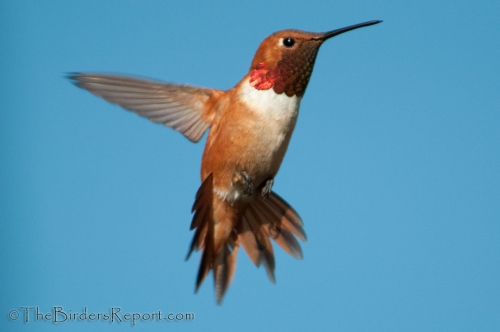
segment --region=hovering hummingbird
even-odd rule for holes
[[[187,258],[193,251],[203,249],[196,283],[196,292],[211,269],[214,278],[217,303],[220,304],[234,274],[238,249],[241,244],[256,266],[264,265],[271,282],[275,282],[274,272],[275,264],[271,238],[294,258],[302,259],[302,250],[296,238],[306,241],[302,220],[294,209],[271,189],[286,151],[297,120],[299,107],[311,75],[318,50],[327,39],[351,30],[380,23],[375,20],[323,33],[314,33],[296,30],[283,30],[270,35],[260,45],[253,59],[249,71],[235,87],[226,91],[183,85],[171,84],[120,76],[86,73],[74,73],[69,76],[75,85],[152,121],[163,124],[180,132],[193,142],[198,142],[206,131],[210,128],[202,159],[201,172],[201,185],[197,193],[192,210],[194,214],[190,228],[195,231]]]

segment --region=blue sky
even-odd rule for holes
[[[498,331],[500,327],[500,30],[498,1],[307,1],[175,2],[153,1],[27,1],[3,2],[0,6],[1,71],[0,218],[2,299],[0,303],[0,329],[28,331],[61,330],[141,330],[212,331],[237,330],[436,331]],[[261,40],[273,32],[286,28],[325,31],[375,19],[385,20],[382,24],[353,31],[331,39],[321,47],[288,152],[273,189],[294,206],[304,220],[308,241],[302,245],[305,259],[297,261],[276,247],[276,285],[270,284],[263,268],[257,269],[241,251],[235,277],[222,305],[216,307],[212,282],[209,278],[195,296],[194,286],[199,254],[184,262],[190,239],[190,210],[199,182],[199,170],[204,141],[194,145],[178,133],[147,121],[72,86],[64,77],[67,72],[84,71],[120,73],[222,89],[230,88],[243,77]],[[46,314],[58,305],[68,312],[108,312],[114,306],[126,312],[195,313],[195,321],[122,323],[69,321],[61,324],[31,320],[27,323],[9,320],[9,312],[24,306],[37,307]]]

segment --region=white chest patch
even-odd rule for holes
[[[285,125],[297,117],[300,104],[301,98],[296,96],[289,97],[285,94],[276,94],[272,88],[265,90],[259,90],[253,87],[249,83],[243,85],[240,91],[240,97],[250,109],[256,113],[265,121],[275,121],[280,124]]]

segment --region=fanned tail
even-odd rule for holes
[[[267,199],[258,195],[251,205],[249,205],[238,228],[238,239],[250,258],[257,267],[263,264],[271,282],[275,284],[275,278],[274,274],[275,264],[273,249],[270,239],[272,238],[281,248],[294,257],[301,260],[303,256],[300,245],[295,237],[306,242],[306,235],[303,229],[303,222],[298,214],[287,202],[274,192],[272,192]]]
[[[235,270],[238,250],[240,243],[256,266],[264,265],[270,281],[275,284],[274,268],[275,262],[271,238],[288,253],[298,259],[302,259],[302,251],[296,237],[305,242],[306,238],[301,219],[296,211],[285,201],[272,191],[267,199],[258,195],[240,216],[229,235],[222,238],[215,226],[214,215],[218,215],[213,209],[224,210],[229,219],[239,214],[231,212],[237,208],[218,198],[214,201],[213,178],[211,173],[204,181],[197,193],[193,209],[194,214],[190,230],[196,229],[186,260],[188,259],[193,251],[203,250],[196,282],[196,292],[210,271],[213,271],[217,302],[219,305],[232,280]],[[214,203],[219,205],[214,209]]]

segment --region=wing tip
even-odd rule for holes
[[[68,80],[73,84],[79,87],[82,87],[80,86],[79,85],[81,81],[80,82],[81,73],[77,72],[66,72],[63,77]]]

